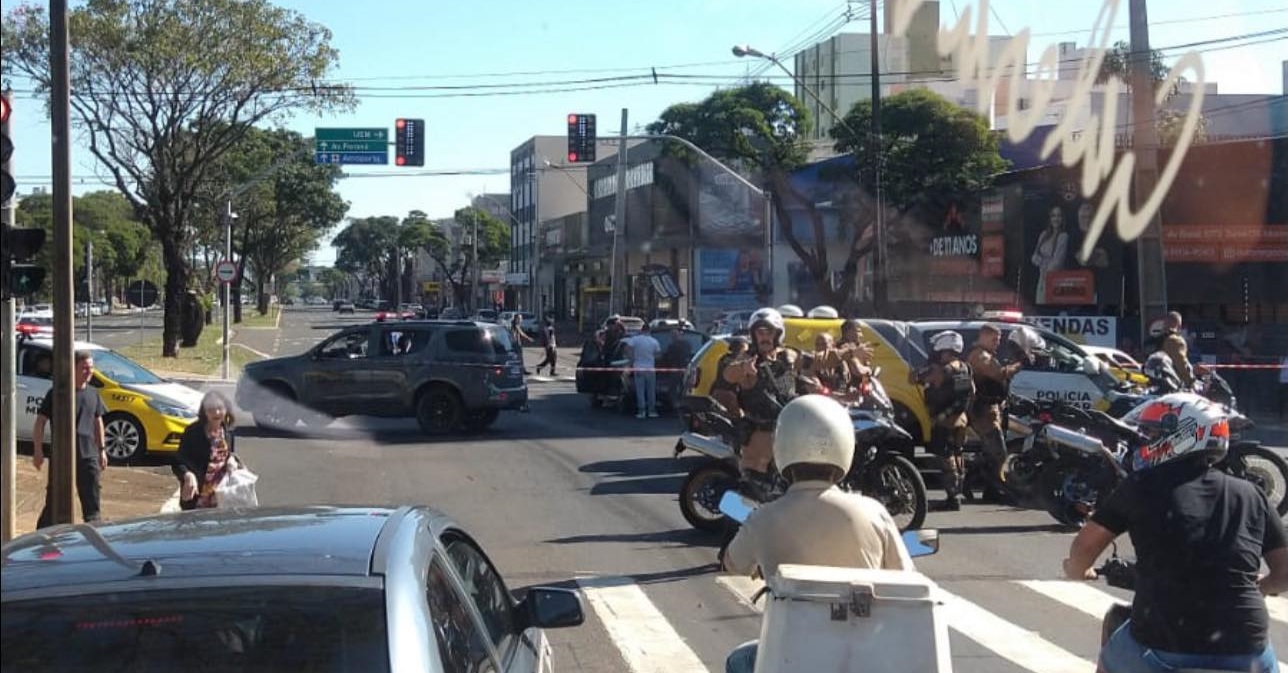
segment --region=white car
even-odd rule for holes
[[[1128,354],[1116,348],[1083,345],[1082,348],[1085,352],[1096,357],[1110,365],[1126,370],[1140,372],[1142,365]]]

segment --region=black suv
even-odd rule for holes
[[[423,432],[440,435],[462,429],[477,431],[492,425],[502,410],[524,408],[528,394],[519,357],[504,327],[465,321],[403,321],[394,323],[376,323],[344,329],[303,354],[248,363],[237,386],[236,405],[252,413],[257,426],[289,430],[301,422],[310,427],[325,426],[332,418],[349,415],[416,418]]]

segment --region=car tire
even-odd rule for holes
[[[431,385],[419,395],[416,405],[416,419],[423,433],[436,436],[448,434],[459,429],[464,421],[464,406],[458,393],[447,385]]]
[[[500,415],[499,409],[486,409],[468,412],[465,416],[464,424],[467,431],[474,432],[480,432],[485,430],[497,421]]]
[[[105,434],[105,448],[110,462],[117,464],[127,464],[134,460],[143,456],[147,450],[146,431],[136,418],[123,412],[116,412],[105,415],[103,419]]]

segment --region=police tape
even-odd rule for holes
[[[1288,364],[1209,364],[1197,363],[1204,367],[1212,369],[1226,369],[1249,370],[1271,370],[1288,369]]]
[[[643,371],[677,373],[687,372],[687,368],[647,368],[625,367],[577,367],[575,371],[604,372],[623,372],[632,371],[630,372]]]

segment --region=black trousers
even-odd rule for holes
[[[98,457],[91,458],[77,457],[76,488],[81,505],[83,520],[87,522],[96,521],[100,518],[101,508],[101,469]],[[43,528],[53,524],[50,503],[52,499],[52,478],[47,478],[46,501],[37,523],[37,528]],[[52,463],[50,469],[52,475]]]

